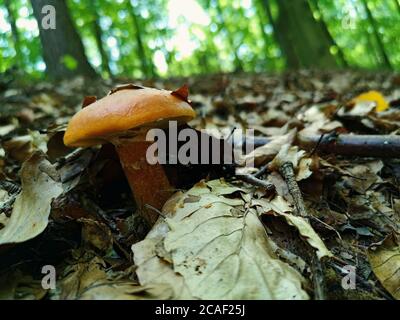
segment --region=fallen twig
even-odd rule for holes
[[[295,176],[293,167],[292,163],[288,162],[284,162],[280,167],[279,170],[281,174],[285,180],[287,184],[289,192],[291,195],[293,199],[297,214],[298,215],[303,217],[308,218],[308,214],[305,207],[303,198],[301,192],[301,191],[295,179]]]
[[[236,175],[237,178],[243,181],[256,186],[264,188],[267,190],[274,190],[274,185],[272,184],[270,184],[256,177],[251,175],[246,174],[244,175]]]
[[[341,155],[353,156],[372,157],[387,158],[400,157],[400,136],[394,135],[365,135],[339,134],[334,136],[330,135],[326,135],[321,138],[321,135],[298,135],[297,140],[297,144],[302,148],[306,150],[313,150],[318,145],[317,151],[321,153],[327,153]],[[272,140],[267,137],[254,137],[254,147],[259,147],[268,143]]]
[[[285,162],[280,166],[279,171],[285,180],[287,184],[289,192],[293,199],[295,207],[295,211],[296,215],[303,217],[309,221],[309,215],[305,207],[304,201],[302,196],[301,191],[296,181],[292,162]],[[316,300],[325,300],[325,284],[323,272],[323,267],[320,260],[316,256],[314,251],[313,253],[310,265],[312,271],[312,275],[314,288],[314,295]]]

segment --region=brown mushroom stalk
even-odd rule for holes
[[[112,91],[108,96],[89,105],[74,115],[68,125],[64,138],[64,142],[66,146],[85,147],[110,142],[115,146],[138,208],[139,212],[151,226],[155,223],[164,204],[172,194],[174,190],[170,183],[162,165],[158,163],[152,165],[146,157],[148,147],[154,143],[146,140],[146,133],[153,128],[165,128],[169,121],[176,121],[180,124],[185,123],[194,118],[195,114],[187,99],[188,91],[186,85],[174,92],[131,85],[127,85]]]
[[[152,142],[142,141],[132,141],[115,145],[122,166],[132,191],[136,203],[141,214],[151,225],[155,223],[159,216],[155,209],[161,210],[163,205],[171,196],[174,190],[167,177],[161,164],[149,164],[146,158],[146,153]]]

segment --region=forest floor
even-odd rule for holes
[[[188,190],[181,190],[166,204],[159,222],[150,232],[140,219],[116,154],[110,145],[76,150],[64,147],[62,139],[69,118],[79,110],[84,96],[104,96],[111,88],[131,80],[85,82],[80,78],[59,83],[41,82],[29,85],[6,78],[0,79],[0,299],[140,299],[144,298],[261,299],[319,298],[330,299],[400,299],[400,174],[399,149],[380,149],[385,141],[372,150],[359,145],[342,154],[335,145],[344,134],[384,136],[391,133],[395,140],[400,128],[400,76],[387,73],[301,71],[282,75],[248,74],[199,76],[190,78],[133,82],[151,87],[175,89],[187,81],[197,118],[190,124],[198,129],[214,129],[253,128],[258,136],[269,137],[270,142],[254,150],[256,168],[246,174],[257,178],[247,183],[232,175],[201,179],[196,174],[184,180]],[[299,135],[313,135],[321,138],[303,151]],[[49,277],[42,286],[42,277],[51,274],[51,265],[56,269],[56,285],[53,289]],[[274,187],[265,189],[260,181]]]

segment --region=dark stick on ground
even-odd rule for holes
[[[246,174],[244,175],[236,175],[236,178],[253,185],[264,188],[267,190],[274,190],[274,185],[268,183],[256,177],[251,175]]]
[[[306,209],[301,191],[295,179],[294,169],[292,163],[286,162],[280,166],[279,171],[285,180],[287,184],[289,192],[293,199],[295,207],[295,214],[304,218],[309,219],[309,215]],[[314,296],[316,300],[326,300],[325,289],[325,284],[323,271],[323,267],[319,259],[314,252],[312,253],[310,266],[312,271],[313,282],[314,288]]]
[[[321,140],[321,135],[299,135],[297,139],[297,144],[302,148],[306,150],[313,150],[317,144],[318,145],[317,152],[348,156],[374,157],[387,158],[400,157],[400,136],[392,135],[361,135],[341,134],[334,137],[330,135],[323,136]],[[259,147],[270,142],[272,138],[264,137],[254,137],[254,146]]]

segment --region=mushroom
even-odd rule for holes
[[[168,126],[168,121],[176,121],[180,124],[188,122],[195,117],[195,113],[188,101],[188,90],[186,85],[174,92],[132,85],[126,85],[111,91],[109,95],[85,107],[73,116],[68,125],[64,138],[65,145],[75,147],[87,147],[110,142],[114,145],[133,194],[134,198],[142,216],[150,225],[154,224],[158,218],[157,210],[161,210],[163,205],[173,193],[173,189],[161,164],[149,164],[146,158],[146,151],[153,141],[146,141],[146,133],[153,128],[164,128]]]

